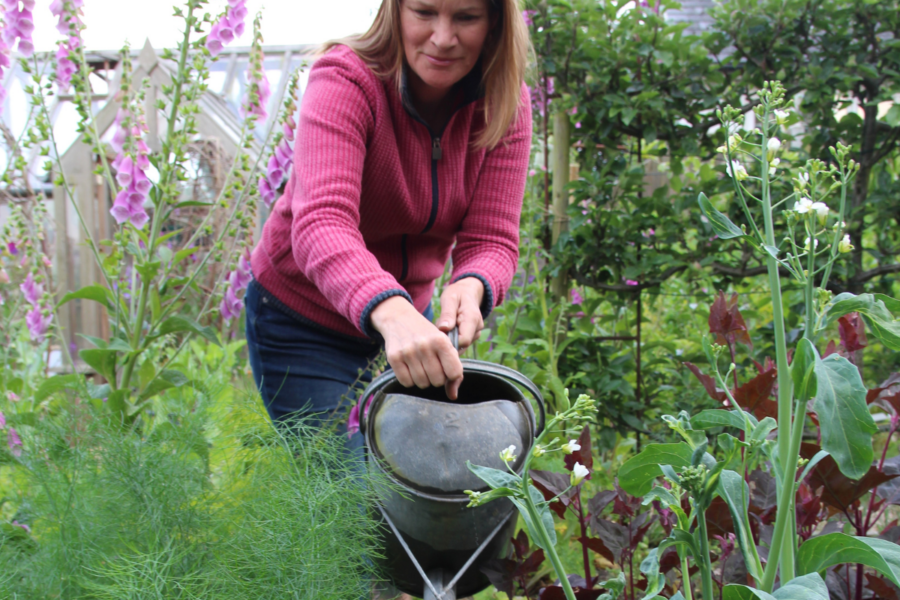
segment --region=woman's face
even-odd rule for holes
[[[411,69],[410,84],[416,99],[425,103],[440,101],[454,85],[469,73],[479,58],[492,22],[487,0],[400,0],[400,16],[401,34],[406,61]]]

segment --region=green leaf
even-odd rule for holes
[[[89,285],[81,288],[75,291],[65,294],[57,305],[58,308],[72,300],[79,299],[85,299],[94,301],[100,303],[109,310],[113,310],[113,305],[114,297],[111,291],[104,287],[97,285]]]
[[[698,197],[698,202],[702,212],[709,221],[715,233],[722,239],[729,239],[743,237],[743,232],[725,215],[717,210],[708,199],[706,195],[701,192]]]
[[[221,347],[217,333],[212,327],[204,327],[195,321],[185,317],[178,316],[168,317],[159,327],[156,334],[151,337],[156,338],[168,334],[186,332],[194,333]]]
[[[520,488],[521,477],[516,476],[511,473],[488,467],[473,464],[467,460],[467,466],[474,474],[485,482],[492,489],[501,487]]]
[[[157,260],[155,261],[148,261],[135,266],[135,270],[140,274],[143,281],[146,282],[150,282],[155,279],[161,267],[161,262]]]
[[[800,476],[797,480],[798,482],[802,482],[813,468],[823,459],[827,456],[829,456],[829,453],[823,450],[819,450],[809,461],[805,466]]]
[[[675,444],[650,444],[638,455],[625,462],[618,471],[619,485],[627,492],[635,496],[643,496],[651,490],[654,479],[662,475],[661,465],[670,465],[677,468],[682,468],[690,465],[693,451],[687,443],[679,443]]]
[[[766,417],[755,426],[750,436],[749,441],[752,442],[762,443],[773,430],[777,429],[778,426],[776,421],[770,417]]]
[[[752,414],[737,410],[711,409],[707,409],[699,413],[691,418],[691,425],[696,429],[709,429],[715,427],[733,427],[747,432],[746,422],[743,415],[749,417],[751,424],[755,427],[758,423],[757,419]]]
[[[877,432],[877,428],[868,410],[866,399],[867,390],[862,381],[858,369],[845,358],[832,354],[823,360],[817,358],[815,366],[817,385],[814,408],[818,415],[822,436],[822,448],[831,454],[843,474],[852,479],[860,479],[869,469],[874,458],[872,435]]]
[[[678,506],[681,504],[670,491],[660,486],[654,486],[648,494],[645,495],[642,501],[642,505],[648,505],[652,502],[658,500],[667,507],[670,506]]]
[[[889,311],[888,306],[895,310],[900,309],[900,301],[883,295],[863,294],[856,296],[849,293],[843,293],[835,297],[827,312],[826,326],[830,325],[843,315],[853,312],[859,312],[872,334],[880,340],[884,345],[893,350],[900,350],[900,324]]]
[[[117,354],[116,350],[104,349],[86,349],[78,352],[80,357],[99,374],[110,381],[115,380],[115,370]]]
[[[773,596],[761,590],[754,589],[747,586],[734,584],[725,585],[723,592],[723,600],[775,600]]]
[[[760,561],[753,538],[748,517],[750,490],[743,478],[736,471],[726,470],[720,474],[718,489],[719,493],[728,506],[736,531],[738,543],[744,558],[747,571],[759,585],[762,578],[762,570]]]
[[[664,576],[659,573],[659,569],[658,548],[652,548],[649,552],[647,557],[640,563],[640,570],[646,577],[648,582],[646,590],[642,600],[649,600],[658,596],[665,586],[666,580]]]
[[[68,375],[58,375],[44,381],[37,390],[34,395],[34,402],[39,403],[51,395],[63,389],[75,390],[79,390],[81,385],[82,375],[70,374]]]
[[[820,356],[811,341],[803,337],[798,344],[794,354],[790,368],[790,372],[793,382],[794,394],[797,400],[803,402],[815,397],[817,381],[815,373],[815,365]]]
[[[826,583],[818,573],[810,573],[810,574],[794,578],[774,592],[773,595],[776,600],[829,600],[830,596]]]
[[[896,585],[900,585],[900,546],[889,541],[876,538],[858,537],[849,536],[841,533],[834,533],[812,538],[800,547],[797,556],[797,572],[801,574],[822,573],[829,567],[840,564],[863,564],[874,569],[886,577]]]
[[[140,400],[144,400],[156,395],[167,389],[181,387],[190,382],[189,378],[179,371],[167,369],[159,373],[156,378],[152,380],[147,388],[140,394]]]
[[[130,353],[135,351],[130,344],[120,338],[114,338],[107,343],[106,349],[119,351],[120,352]]]

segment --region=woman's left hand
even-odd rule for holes
[[[484,293],[484,286],[480,280],[474,277],[466,277],[446,287],[441,296],[441,312],[437,324],[438,328],[445,333],[451,331],[454,327],[458,327],[459,337],[459,351],[462,352],[477,340],[484,325],[480,307]]]

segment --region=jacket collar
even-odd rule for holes
[[[482,83],[482,63],[479,59],[470,72],[454,85],[450,93],[456,95],[457,103],[453,111],[454,113],[463,107],[484,97],[484,89]],[[409,95],[408,78],[408,65],[404,62],[401,74],[401,99],[404,109],[413,117],[419,121],[425,123],[416,110]]]

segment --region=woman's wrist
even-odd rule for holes
[[[410,311],[416,312],[414,307],[407,299],[402,296],[392,296],[382,301],[371,311],[369,319],[373,329],[384,335],[391,324],[408,316]]]

